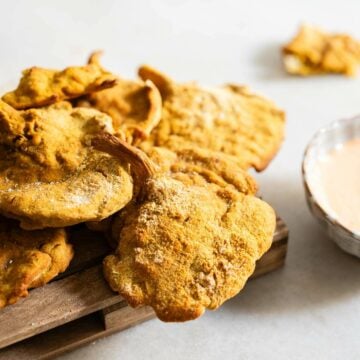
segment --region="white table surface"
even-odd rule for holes
[[[215,312],[208,312],[198,320],[182,324],[168,324],[153,320],[102,340],[66,355],[63,359],[222,359],[358,359],[360,355],[360,260],[344,254],[324,236],[306,208],[300,174],[300,164],[305,145],[316,129],[332,120],[360,113],[360,80],[333,76],[304,79],[290,77],[285,74],[280,63],[279,46],[293,34],[298,24],[304,21],[320,25],[329,29],[347,31],[360,38],[360,0],[245,1],[52,1],[3,1],[0,14],[0,80],[4,84],[18,76],[21,69],[33,65],[61,68],[66,65],[83,63],[92,49],[105,49],[104,63],[107,67],[125,76],[134,76],[137,64],[146,63],[154,65],[180,80],[197,80],[207,84],[219,84],[229,81],[247,84],[253,89],[275,100],[287,113],[287,137],[282,150],[265,173],[257,176],[265,198],[276,208],[290,228],[290,240],[287,264],[282,270],[250,282],[242,292]]]

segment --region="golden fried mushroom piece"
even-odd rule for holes
[[[256,262],[270,246],[275,224],[275,217],[272,209],[264,202],[254,197],[240,194],[213,186],[189,186],[174,178],[162,178],[149,181],[146,189],[148,196],[139,207],[133,206],[126,211],[125,223],[119,235],[120,243],[116,253],[107,257],[104,262],[104,274],[112,289],[119,292],[132,306],[151,305],[158,316],[162,321],[184,321],[198,318],[207,309],[215,309],[228,299],[236,295],[243,287],[254,270]]]
[[[0,100],[0,214],[19,220],[22,228],[33,229],[68,226],[86,221],[99,221],[118,211],[131,200],[133,188],[131,175],[128,170],[128,163],[122,163],[107,154],[93,149],[90,143],[92,137],[104,131],[113,132],[112,121],[109,116],[94,109],[74,108],[67,102],[58,103],[45,108],[22,111],[15,110]]]
[[[81,67],[69,67],[61,71],[34,67],[24,70],[22,77],[16,90],[6,93],[1,99],[16,109],[25,109],[46,106],[61,101],[70,99],[112,87],[117,83],[116,77],[102,68],[98,63],[92,63]]]
[[[166,147],[176,152],[180,150],[195,147],[217,151],[236,156],[244,169],[252,167],[259,171],[265,168],[277,152],[283,140],[285,120],[284,113],[280,110],[270,101],[251,93],[247,88],[235,85],[229,85],[218,88],[204,88],[193,83],[183,84],[176,83],[158,71],[146,66],[139,68],[139,76],[145,80],[151,80],[158,87],[163,98],[163,108],[161,121],[151,134],[149,140],[152,145]]]
[[[119,137],[125,140],[129,143],[135,144],[147,138],[150,134],[153,128],[159,123],[161,116],[162,103],[161,96],[158,90],[151,81],[141,81],[143,80],[132,81],[118,78],[116,86],[110,89],[90,94],[86,99],[91,107],[95,108],[111,116],[113,120],[113,126]],[[99,53],[94,53],[89,60],[89,64],[99,64]]]
[[[243,163],[236,158],[223,153],[197,147],[193,147],[179,150],[176,153],[165,148],[151,146],[145,143],[140,146],[140,149],[144,151],[156,164],[162,172],[181,173],[189,173],[200,174],[210,182],[215,182],[223,186],[230,185],[236,190],[246,194],[256,194],[257,190],[257,185],[253,178],[242,171]]]
[[[90,106],[103,112],[106,113],[112,117],[114,128],[119,137],[132,144],[136,144],[145,139],[149,136],[153,128],[159,123],[161,116],[161,110],[162,106],[160,93],[151,81],[139,82],[141,81],[131,81],[119,79],[117,86],[100,92],[89,95],[88,99]]]
[[[67,239],[67,235],[64,229],[48,229],[28,232],[19,228],[18,224],[14,221],[0,217],[0,308],[13,304],[18,301],[21,297],[27,297],[29,289],[43,286],[67,268],[73,256],[73,250]]]
[[[167,173],[167,172],[180,174],[184,172],[183,181],[186,181],[198,174],[209,182],[215,182],[222,186],[231,186],[236,190],[246,194],[256,194],[257,190],[257,185],[253,178],[244,173],[241,167],[241,163],[234,157],[221,153],[198,148],[185,149],[176,153],[168,149],[159,147],[149,146],[149,144],[141,144],[140,149],[146,153],[149,157],[157,166],[156,172]],[[115,248],[119,240],[119,234],[123,221],[123,217],[116,214],[110,219],[106,219],[99,223],[86,223],[89,229],[95,231],[100,231],[105,233],[111,246]]]
[[[155,175],[151,170],[137,178],[142,184],[140,196],[120,213],[118,224],[120,242],[115,254],[107,257],[104,261],[104,274],[112,289],[119,292],[133,307],[147,305],[152,306],[158,317],[164,321],[185,321],[197,318],[207,309],[215,309],[228,299],[234,296],[242,289],[255,267],[255,263],[270,247],[275,227],[275,214],[270,206],[252,195],[253,185],[243,191],[248,191],[251,196],[238,191],[216,175],[212,176],[184,169],[167,173],[159,173]],[[116,155],[114,148],[118,146],[120,155],[125,144],[116,145],[116,139],[107,145],[102,144],[100,148]],[[238,177],[251,177],[239,169]],[[144,161],[149,170],[149,162]]]
[[[283,47],[284,64],[288,73],[292,74],[305,76],[326,73],[341,73],[350,76],[355,76],[360,62],[360,42],[345,34],[329,34],[316,27],[303,25],[297,34],[291,42]]]

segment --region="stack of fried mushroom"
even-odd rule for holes
[[[66,269],[74,255],[68,232],[73,225],[84,223],[93,231],[103,231],[116,250],[104,259],[104,275],[112,289],[120,294],[133,306],[150,305],[162,321],[184,321],[197,318],[207,309],[215,309],[242,289],[254,269],[256,261],[270,248],[276,222],[274,211],[268,204],[256,197],[257,185],[246,170],[252,167],[259,171],[265,169],[280,147],[284,132],[284,113],[271,102],[250,92],[246,87],[231,84],[216,88],[201,87],[194,83],[179,84],[155,69],[145,66],[139,69],[139,80],[127,80],[109,73],[100,64],[98,52],[91,56],[87,65],[58,71],[34,67],[24,71],[17,89],[5,94],[0,101],[0,215],[0,308],[12,304],[28,294],[29,289],[44,285]]]

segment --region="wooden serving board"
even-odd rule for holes
[[[68,270],[49,284],[41,288],[32,290],[29,297],[22,300],[16,304],[0,310],[0,360],[10,360],[49,359],[105,336],[117,332],[155,317],[151,308],[146,307],[135,309],[129,307],[122,297],[112,292],[103,278],[101,264],[103,257],[111,251],[105,239],[99,235],[88,231],[84,226],[78,226],[72,231],[71,240],[75,248],[76,256]],[[288,230],[283,221],[278,218],[272,247],[258,262],[252,278],[268,273],[284,265],[287,250]]]

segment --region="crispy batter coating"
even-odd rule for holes
[[[159,122],[161,118],[161,114],[162,106],[160,93],[151,81],[142,82],[138,81],[130,81],[119,79],[117,86],[100,92],[89,95],[88,100],[91,107],[99,110],[110,115],[113,120],[113,126],[119,137],[127,141],[128,143],[135,144],[149,137],[152,130]]]
[[[242,289],[255,267],[255,263],[270,246],[275,224],[274,212],[268,205],[259,199],[216,186],[186,185],[175,178],[162,178],[149,180],[146,190],[148,195],[141,205],[126,209],[124,223],[120,235],[121,240],[115,254],[107,257],[104,262],[104,274],[112,289],[119,292],[132,306],[151,305],[158,316],[162,321],[184,321],[198,318],[207,309],[215,309],[228,299],[234,296]]]
[[[28,229],[38,229],[46,227],[58,227],[67,226],[86,221],[99,221],[118,211],[131,200],[133,188],[128,163],[122,163],[108,155],[93,149],[90,143],[92,136],[104,131],[113,132],[111,117],[94,109],[74,108],[67,102],[58,103],[46,108],[17,111],[0,100],[0,213],[21,221],[21,227]]]
[[[27,297],[29,289],[42,286],[46,284],[60,273],[66,270],[73,256],[73,250],[67,239],[67,235],[64,229],[48,229],[28,232],[19,228],[18,224],[14,221],[0,217],[0,308],[13,304],[18,301],[21,297]]]
[[[6,93],[1,99],[16,109],[26,109],[45,106],[61,101],[78,97],[87,94],[112,87],[116,84],[117,80],[115,76],[105,70],[97,63],[92,63],[81,67],[69,67],[60,71],[34,67],[24,70],[22,77],[16,90]]]
[[[88,105],[110,115],[113,120],[113,126],[119,137],[125,140],[129,143],[135,144],[147,138],[150,134],[152,130],[159,122],[161,118],[162,103],[161,96],[158,90],[151,81],[142,81],[140,80],[134,81],[118,78],[116,86],[110,89],[91,94],[86,98]],[[99,64],[99,53],[93,53],[90,58],[89,63],[94,64]]]
[[[141,144],[140,148],[144,151],[157,166],[157,171],[164,173],[185,173],[182,181],[186,181],[196,174],[201,174],[202,178],[207,178],[209,182],[215,182],[222,186],[232,186],[236,190],[246,194],[256,194],[258,188],[256,183],[252,177],[243,172],[240,161],[239,163],[235,157],[221,153],[199,148],[185,149],[176,153],[166,148],[156,147]],[[123,225],[123,217],[116,214],[110,219],[106,219],[99,223],[86,223],[90,230],[104,232],[111,247],[116,248],[119,241],[119,233]]]
[[[115,254],[107,257],[104,261],[104,274],[112,289],[118,292],[133,306],[151,305],[162,321],[184,321],[197,318],[207,309],[216,309],[225,301],[235,295],[242,289],[255,267],[255,263],[270,247],[275,226],[275,214],[271,207],[261,200],[253,196],[256,187],[251,183],[251,177],[239,168],[236,176],[247,179],[237,181],[242,184],[239,191],[234,184],[227,183],[223,170],[219,172],[202,169],[195,160],[194,164],[186,162],[168,172],[149,173],[149,176],[140,178],[143,185],[139,198],[122,211],[116,224],[120,241]],[[109,153],[115,154],[112,148]]]
[[[229,155],[235,155],[245,169],[253,167],[259,171],[264,169],[275,155],[283,141],[285,120],[284,113],[280,110],[270,101],[251,93],[247,88],[235,85],[228,85],[218,88],[204,88],[193,83],[183,84],[176,83],[166,76],[148,66],[144,66],[139,69],[139,76],[145,80],[151,80],[158,87],[163,98],[163,109],[161,121],[151,134],[150,141],[151,145],[166,147],[176,152],[180,150],[195,147],[222,152]]]
[[[303,25],[297,34],[291,42],[283,47],[284,64],[287,71],[291,74],[306,76],[310,75],[328,73],[341,73],[350,76],[356,75],[358,67],[360,63],[360,42],[345,34],[329,34],[316,27]]]
[[[243,163],[233,156],[230,156],[223,153],[197,147],[178,150],[176,153],[166,148],[149,146],[146,143],[139,147],[158,165],[159,171],[164,173],[168,172],[173,173],[199,174],[211,183],[216,183],[222,186],[231,186],[237,191],[247,194],[256,194],[258,189],[256,183],[252,177],[242,170]]]

